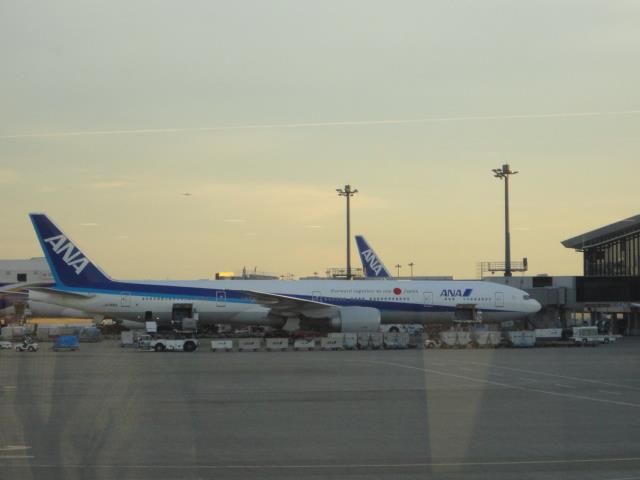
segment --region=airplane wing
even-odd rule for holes
[[[40,282],[20,282],[18,283],[6,285],[0,288],[0,295],[13,294],[23,294],[23,291],[35,287],[47,284]]]
[[[244,290],[242,293],[253,299],[258,304],[270,309],[276,314],[280,315],[314,313],[318,313],[323,310],[327,310],[327,314],[337,313],[338,307],[332,304],[312,300],[302,299],[295,297],[277,294]]]
[[[28,289],[40,292],[52,294],[72,297],[77,299],[80,298],[88,299],[89,298],[95,297],[95,294],[77,292],[61,290],[55,288],[43,287],[37,287],[33,288]]]

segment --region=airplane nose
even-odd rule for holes
[[[534,299],[530,299],[529,302],[530,302],[531,312],[534,313],[535,313],[541,310],[542,306],[539,301],[538,301]]]

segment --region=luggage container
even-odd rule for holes
[[[288,349],[289,345],[289,338],[266,338],[266,351],[283,351]]]
[[[535,335],[537,340],[561,340],[563,332],[561,328],[550,328],[548,329],[535,329]]]
[[[502,338],[501,332],[493,331],[481,331],[475,333],[475,341],[479,348],[494,348],[498,346],[501,342]]]
[[[343,342],[344,348],[348,350],[352,350],[356,348],[358,339],[356,333],[343,333]]]
[[[357,334],[357,349],[377,349],[382,348],[383,342],[383,334],[379,332],[362,332]]]
[[[122,331],[121,333],[120,346],[123,347],[132,347],[136,346],[136,342],[134,340],[134,332],[132,331]]]
[[[524,348],[531,347],[535,346],[536,338],[535,331],[511,331],[507,333],[511,346],[518,348]]]
[[[79,339],[80,341],[85,342],[96,343],[102,341],[101,331],[97,328],[92,326],[90,327],[85,327],[80,330]]]
[[[54,351],[75,351],[79,349],[79,344],[78,337],[74,335],[61,335],[56,338],[53,348]]]
[[[315,347],[315,339],[311,338],[312,339],[296,339],[294,342],[294,351],[303,350],[313,350]]]
[[[24,337],[26,333],[24,327],[20,326],[9,326],[2,329],[2,336],[3,340],[20,340]]]
[[[0,333],[0,338],[5,341],[9,341],[12,340],[12,334],[11,327],[2,327]]]
[[[385,349],[404,349],[408,348],[409,342],[409,334],[404,332],[397,333],[385,333],[383,337],[383,344]]]
[[[260,338],[239,338],[238,341],[238,345],[239,351],[256,351],[260,350],[262,346],[262,342]]]
[[[378,350],[376,349],[382,348],[382,333],[376,332],[362,332],[358,334],[358,349],[368,350],[369,349]]]
[[[341,337],[332,337],[328,336],[330,337],[325,337],[321,338],[321,350],[340,350],[344,348],[344,337],[340,336]]]
[[[470,332],[462,331],[444,331],[440,333],[440,338],[442,346],[448,348],[465,348],[472,345],[472,337]]]
[[[216,351],[222,351],[229,352],[233,350],[233,340],[229,339],[217,339],[211,341],[211,350],[215,352]]]
[[[48,341],[50,337],[50,328],[48,327],[39,326],[39,327],[36,332],[36,339],[41,342],[46,341]]]

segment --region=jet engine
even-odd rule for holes
[[[342,307],[339,311],[338,316],[331,319],[331,329],[335,331],[344,332],[378,332],[381,322],[381,315],[379,309],[368,307],[357,307]]]

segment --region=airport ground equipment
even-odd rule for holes
[[[258,338],[239,338],[238,341],[238,345],[239,351],[259,351],[262,347],[262,339]]]
[[[536,343],[539,343],[551,341],[557,341],[562,339],[562,334],[563,332],[561,328],[548,328],[544,329],[536,329],[534,330],[536,338]]]
[[[478,347],[483,348],[496,348],[501,344],[502,340],[502,333],[498,331],[479,331],[474,333],[474,342]]]
[[[53,338],[57,337],[57,327],[39,326],[36,332],[36,339],[39,341],[49,341]]]
[[[266,347],[265,345],[267,351],[283,351],[288,350],[289,344],[289,338],[267,338],[266,341]]]
[[[385,349],[404,349],[408,348],[409,344],[409,334],[401,332],[400,333],[390,332],[383,335],[383,344]]]
[[[138,338],[138,345],[141,350],[152,350],[157,352],[170,351],[175,351],[194,352],[198,346],[198,340],[194,338],[178,339],[153,338],[148,335],[144,335]]]
[[[355,333],[343,333],[343,344],[345,349],[348,350],[352,350],[357,348],[357,334]]]
[[[8,341],[15,340],[22,340],[25,335],[34,335],[35,326],[32,324],[28,324],[23,326],[7,326],[2,328],[1,335],[2,340]]]
[[[424,347],[425,349],[429,349],[440,348],[441,346],[441,341],[438,339],[425,338],[424,343]]]
[[[344,336],[336,337],[328,336],[321,338],[321,346],[320,344],[322,350],[340,350],[344,348]]]
[[[233,350],[233,339],[216,339],[211,341],[211,350],[215,352],[218,351],[222,351],[229,352]]]
[[[132,331],[122,331],[121,333],[120,346],[123,347],[131,347],[135,346],[136,343],[134,337],[134,332]]]
[[[575,343],[582,346],[595,346],[600,343],[604,343],[603,340],[603,336],[598,333],[597,327],[593,326],[586,326],[582,327],[573,327],[572,334],[569,339]]]
[[[405,332],[411,335],[420,335],[424,333],[424,326],[419,324],[382,324],[380,327],[380,332],[385,333],[396,333]]]
[[[357,347],[360,349],[381,349],[383,346],[383,334],[378,332],[364,332],[358,334],[358,340]]]
[[[53,351],[75,351],[79,349],[79,338],[75,335],[59,335],[55,340],[53,347]]]
[[[36,343],[20,343],[15,346],[15,351],[18,352],[35,352],[39,350],[39,345]]]
[[[444,331],[440,332],[440,336],[441,346],[444,348],[467,348],[472,346],[472,341],[471,332],[465,331],[451,330],[449,331]]]
[[[508,336],[509,344],[513,347],[519,348],[534,347],[536,343],[536,335],[534,331],[521,330],[523,331],[509,331]]]
[[[0,349],[12,349],[13,347],[12,343],[7,341],[0,341]]]
[[[305,350],[314,350],[315,348],[315,338],[299,338],[301,339],[296,339],[294,342],[294,351]]]

